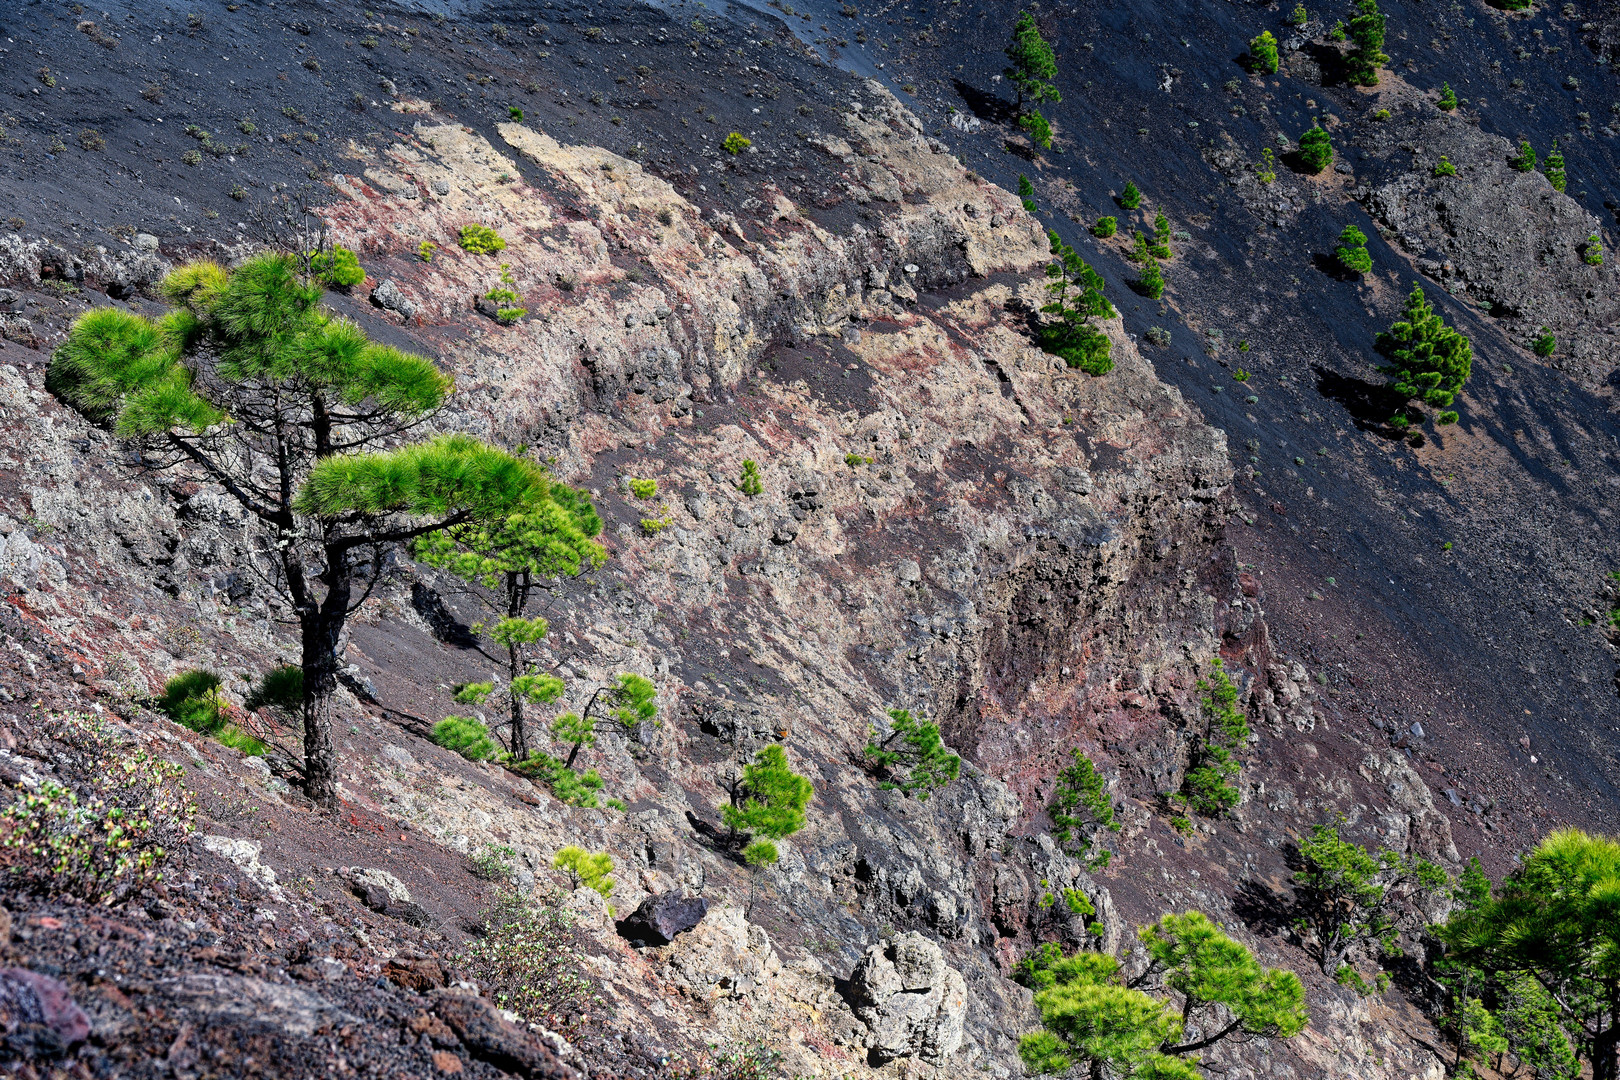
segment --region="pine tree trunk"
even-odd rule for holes
[[[524,709],[521,696],[514,692],[509,695],[511,700],[510,727],[511,731],[510,750],[513,756],[519,760],[528,759],[529,753],[526,737]],[[522,674],[521,670],[522,662],[518,647],[515,643],[508,646],[509,658],[509,685]]]
[[[338,803],[334,703],[339,665],[338,650],[350,599],[350,585],[344,554],[329,552],[328,569],[321,575],[327,591],[318,607],[311,603],[300,609],[302,683],[302,713],[304,729],[305,791],[309,798],[324,810],[336,810]]]
[[[1592,1080],[1620,1080],[1620,1065],[1617,1061],[1617,1055],[1620,1051],[1620,984],[1609,988],[1608,1026],[1597,1033],[1592,1040]],[[1598,1023],[1602,1024],[1601,1016]]]

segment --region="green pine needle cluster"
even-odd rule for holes
[[[210,737],[249,756],[262,756],[269,750],[264,742],[242,730],[232,720],[233,708],[221,692],[222,678],[215,672],[193,668],[171,678],[165,684],[163,693],[155,703],[156,709],[183,726]]]
[[[1348,25],[1348,36],[1355,46],[1347,57],[1348,79],[1352,85],[1369,87],[1376,86],[1379,80],[1378,70],[1391,58],[1384,52],[1386,16],[1381,13],[1376,0],[1357,0],[1355,13]]]
[[[346,288],[363,283],[366,275],[354,251],[339,245],[334,245],[330,251],[317,251],[308,253],[310,272],[329,287]]]
[[[742,462],[741,473],[737,486],[738,490],[745,495],[752,497],[762,493],[763,489],[762,478],[756,463],[750,459],[746,459]]]
[[[575,845],[570,845],[561,849],[554,858],[553,867],[567,873],[574,888],[586,887],[596,891],[605,899],[611,896],[616,886],[614,879],[610,876],[614,869],[614,861],[606,852],[592,854]]]
[[[1300,161],[1307,171],[1313,174],[1319,174],[1332,163],[1334,154],[1330,134],[1319,126],[1314,126],[1300,137],[1298,153]]]
[[[909,710],[889,709],[890,731],[882,740],[869,743],[864,752],[871,765],[887,776],[880,786],[887,790],[898,790],[921,801],[959,777],[961,758],[949,752],[942,742],[937,724],[916,720]]]
[[[458,244],[465,251],[476,254],[494,254],[506,249],[506,242],[495,230],[482,224],[470,223],[461,227],[458,236]]]
[[[814,793],[812,784],[807,778],[793,772],[780,745],[772,743],[758,751],[753,761],[745,766],[731,803],[721,807],[722,821],[732,833],[773,841],[782,839],[802,829],[805,823],[805,810]],[[756,856],[763,854],[763,849],[755,849]]]
[[[1250,70],[1259,74],[1276,74],[1279,66],[1279,50],[1277,40],[1270,30],[1265,30],[1249,41],[1249,50]]]

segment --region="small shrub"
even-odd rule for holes
[[[182,154],[181,161],[188,166],[194,167],[200,165],[202,158],[201,152],[195,149],[191,149]]]
[[[514,122],[521,122],[524,118],[524,112],[521,108],[514,106],[509,106],[508,111],[510,120]]]
[[[1279,53],[1277,39],[1268,29],[1249,41],[1250,70],[1262,74],[1276,74],[1279,66]]]
[[[1076,748],[1071,750],[1073,763],[1058,774],[1053,801],[1048,810],[1053,823],[1052,838],[1066,852],[1085,859],[1094,870],[1107,866],[1112,853],[1102,846],[1096,835],[1098,828],[1120,833],[1122,826],[1116,819],[1114,810],[1108,796],[1106,780],[1089,759]]]
[[[1381,122],[1390,120],[1393,113],[1387,108],[1381,108],[1372,113],[1372,119]]]
[[[1599,234],[1594,233],[1589,236],[1582,249],[1583,261],[1589,265],[1603,265],[1603,249],[1601,245]]]
[[[73,896],[94,903],[110,902],[136,890],[160,882],[169,853],[183,845],[194,830],[196,804],[183,784],[184,768],[137,749],[120,751],[105,760],[92,790],[81,794],[49,778],[33,790],[19,790],[13,802],[0,814],[0,863],[11,887],[44,896]],[[112,749],[110,741],[99,730],[100,719],[87,717],[75,721]]]
[[[1309,16],[1305,7],[1301,4],[1297,4],[1286,20],[1289,24],[1298,27],[1303,27],[1307,25],[1309,21]]]
[[[1567,178],[1563,156],[1555,139],[1551,148],[1542,166],[1542,171],[1551,185],[1556,191],[1562,192],[1566,189]]]
[[[493,229],[476,223],[462,226],[459,232],[458,243],[463,250],[476,254],[493,254],[506,249],[506,242]]]
[[[317,278],[330,287],[347,288],[363,283],[366,275],[353,251],[340,245],[334,245],[330,252],[315,252],[310,254],[310,270]]]
[[[1299,140],[1299,158],[1308,171],[1313,174],[1318,174],[1330,165],[1333,159],[1333,149],[1329,133],[1318,126],[1313,126],[1310,130],[1304,133]]]
[[[245,697],[244,706],[250,713],[265,709],[285,724],[293,724],[301,719],[303,688],[303,670],[299,665],[289,664],[270,669],[264,673]]]
[[[1277,176],[1274,151],[1267,147],[1262,149],[1260,159],[1255,168],[1256,179],[1263,185],[1270,185],[1275,182]]]
[[[1347,40],[1347,35],[1343,20],[1338,20],[1335,25],[1329,33],[1329,39],[1335,42],[1342,42]]]
[[[1141,193],[1133,181],[1128,181],[1122,193],[1119,197],[1119,203],[1125,210],[1136,210],[1141,204]]]
[[[1529,172],[1536,168],[1537,160],[1537,155],[1528,140],[1521,139],[1517,154],[1508,160],[1508,164],[1515,170],[1521,172]]]
[[[431,262],[437,249],[437,245],[430,241],[425,240],[420,243],[417,252],[418,257],[424,262]]]
[[[163,694],[155,704],[157,709],[182,726],[215,739],[250,756],[262,756],[269,749],[264,743],[239,729],[233,722],[234,709],[220,691],[221,679],[215,672],[193,668],[166,681]]]
[[[752,145],[750,140],[734,130],[722,142],[722,148],[728,153],[735,156],[741,153]]]
[[[487,726],[474,718],[450,715],[433,726],[431,734],[434,742],[441,747],[454,751],[470,761],[482,761],[494,757],[499,751],[499,747],[491,738]]]
[[[614,861],[606,852],[591,854],[576,846],[570,845],[560,850],[553,860],[553,868],[565,871],[569,875],[573,888],[586,887],[598,892],[604,899],[610,898],[617,884],[610,876],[614,869]]]
[[[650,499],[656,496],[658,488],[656,480],[632,478],[628,480],[628,488],[638,499]]]
[[[1240,367],[1231,374],[1234,380],[1245,384],[1252,376],[1250,372]]]
[[[523,1020],[569,1036],[578,1031],[593,999],[593,984],[581,974],[583,961],[570,914],[558,904],[507,894],[483,918],[483,933],[467,945],[455,964],[502,1008],[516,1012]]]
[[[1547,358],[1553,355],[1557,347],[1557,341],[1554,334],[1549,331],[1543,326],[1539,335],[1533,339],[1531,346],[1533,353],[1538,357]]]
[[[1450,163],[1447,157],[1443,155],[1433,169],[1433,174],[1436,178],[1445,177],[1453,177],[1457,175],[1457,171],[1454,165]]]
[[[475,877],[490,881],[508,881],[513,874],[513,867],[509,860],[515,857],[515,851],[510,846],[487,844],[478,854],[469,858],[469,870]]]
[[[228,193],[229,197],[238,202],[245,200],[247,193],[245,188],[239,184],[233,184]]]
[[[105,141],[102,135],[95,128],[85,128],[78,133],[78,143],[84,151],[100,151],[105,149]]]
[[[763,490],[762,479],[756,463],[750,459],[745,459],[742,463],[742,470],[737,486],[739,491],[750,497],[760,494]]]
[[[499,283],[484,296],[496,306],[495,318],[502,325],[511,325],[527,314],[527,309],[517,305],[520,297],[513,287],[515,283],[510,273],[510,264],[502,263],[500,268]]]
[[[1449,83],[1443,83],[1438,99],[1437,104],[1440,109],[1447,112],[1454,111],[1458,106],[1458,100],[1453,90],[1449,87]]]
[[[1170,345],[1173,336],[1169,331],[1161,327],[1153,326],[1145,332],[1144,337],[1150,343],[1162,348]]]
[[[769,743],[756,753],[754,760],[745,766],[741,780],[734,791],[731,803],[720,808],[723,822],[734,835],[755,834],[776,841],[797,832],[805,825],[805,809],[815,793],[809,779],[791,771],[784,750],[779,744]]]
[[[1114,236],[1117,231],[1117,219],[1112,216],[1100,217],[1091,230],[1096,237],[1105,239]]]
[[[655,685],[645,677],[632,673],[626,672],[619,675],[614,686],[603,690],[601,694],[611,716],[627,729],[635,729],[642,723],[654,719],[657,713]]]
[[[1459,415],[1457,411],[1451,410],[1442,410],[1436,414],[1435,419],[1436,426],[1445,426],[1457,423],[1459,419]]]
[[[1359,228],[1352,224],[1344,227],[1338,238],[1338,245],[1335,250],[1335,258],[1345,271],[1359,275],[1366,275],[1372,269],[1372,261],[1366,247],[1366,236]]]

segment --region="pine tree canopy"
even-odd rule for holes
[[[1427,404],[1442,408],[1450,406],[1470,375],[1472,355],[1471,341],[1453,328],[1445,325],[1441,316],[1426,299],[1421,287],[1415,282],[1401,320],[1394,323],[1386,334],[1379,335],[1378,346],[1391,360],[1389,371],[1394,391],[1409,398],[1420,398]]]
[[[1027,12],[1020,12],[1013,29],[1011,42],[1004,51],[1011,65],[1002,74],[1018,89],[1020,113],[1025,99],[1036,102],[1047,101],[1058,103],[1063,99],[1052,81],[1057,75],[1055,56],[1050,44],[1043,38],[1033,17]]]

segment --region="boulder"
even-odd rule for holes
[[[357,867],[349,870],[346,875],[354,894],[373,910],[416,926],[428,926],[431,921],[424,909],[414,903],[406,886],[393,875],[383,870]]]
[[[417,314],[418,305],[407,296],[392,279],[385,279],[372,291],[371,300],[374,305],[397,314],[406,322],[410,322]]]
[[[677,890],[647,897],[631,915],[617,923],[618,934],[629,940],[645,942],[657,946],[669,944],[677,935],[695,928],[708,911],[708,901],[701,897],[684,897]]]
[[[941,946],[912,931],[870,947],[854,969],[850,979],[853,1012],[869,1029],[867,1044],[877,1062],[887,1062],[903,1057],[915,1057],[937,1066],[963,1044],[967,994],[966,982],[960,973],[947,966]]]
[[[434,1003],[434,1012],[450,1029],[472,1057],[505,1072],[532,1080],[575,1080],[575,1072],[560,1062],[553,1049],[537,1036],[508,1022],[491,1001],[471,994],[450,991],[440,993]]]

